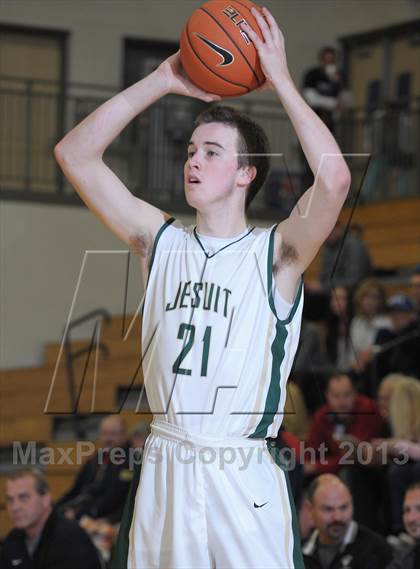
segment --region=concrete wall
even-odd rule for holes
[[[123,246],[84,208],[2,202],[0,208],[0,368],[36,365],[42,362],[42,349],[46,341],[60,341],[63,328],[69,315],[86,250],[124,250]],[[121,81],[123,54],[123,41],[125,37],[177,39],[185,19],[201,2],[182,0],[0,0],[0,23],[47,27],[69,31],[69,80],[117,86]],[[420,3],[410,0],[279,0],[265,2],[277,18],[285,34],[290,67],[295,78],[299,80],[303,70],[315,60],[315,53],[322,44],[334,43],[337,37],[410,20],[420,16]],[[98,307],[104,307],[117,315],[123,312],[126,255],[110,254],[88,255],[72,317]],[[139,270],[133,257],[127,308],[130,312],[135,310],[142,293]],[[83,329],[78,336],[88,331]]]

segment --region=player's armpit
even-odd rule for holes
[[[343,181],[338,180],[334,188],[327,188],[321,181],[307,190],[299,200],[288,218],[279,224],[276,233],[280,233],[283,241],[294,247],[296,251],[296,268],[299,273],[303,273],[310,264],[318,252],[321,246],[331,232],[337,221],[340,212],[347,196],[350,182],[344,174]]]

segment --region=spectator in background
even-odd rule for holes
[[[36,469],[18,471],[7,478],[6,485],[6,505],[8,513],[15,526],[5,539],[0,552],[0,569],[73,569],[77,568],[90,569],[98,569],[102,567],[98,554],[88,535],[76,522],[59,516],[52,508],[52,499],[47,480],[43,473]]]
[[[327,473],[313,480],[308,490],[308,501],[315,528],[309,539],[304,545],[302,550],[306,569],[338,569],[347,568],[360,569],[364,568],[375,569],[383,569],[392,557],[392,550],[383,537],[357,523],[353,519],[353,513],[352,496],[347,486],[337,477]]]
[[[302,391],[299,386],[295,382],[293,377],[287,382],[286,391],[287,389],[286,400],[284,410],[283,423],[285,429],[301,441],[306,439],[308,435],[309,421],[308,411],[305,402]]]
[[[415,303],[408,295],[401,293],[392,296],[386,301],[392,324],[392,329],[382,329],[378,331],[375,341],[375,345],[365,351],[363,357],[359,362],[363,369],[367,369],[365,376],[369,374],[371,378],[371,386],[370,393],[374,396],[378,379],[390,373],[396,372],[420,378],[420,321],[417,314]]]
[[[318,287],[325,291],[329,291],[333,287],[344,286],[348,288],[352,288],[358,285],[360,281],[372,275],[372,263],[369,252],[364,242],[359,239],[355,234],[350,231],[346,232],[345,226],[338,221],[321,249],[321,259],[320,272],[318,278],[319,282]]]
[[[420,480],[420,381],[415,378],[406,377],[400,379],[395,385],[392,392],[389,411],[389,419],[391,427],[391,437],[371,440],[373,447],[385,451],[390,460],[387,472],[388,489],[391,505],[392,525],[391,529],[392,533],[396,534],[403,530],[402,511],[402,505],[405,492],[407,488],[411,484]]]
[[[420,320],[420,264],[416,266],[415,271],[411,277],[409,282],[410,286],[410,295],[414,302],[416,306],[417,312],[417,316]]]
[[[370,350],[374,343],[380,329],[390,329],[392,325],[390,317],[384,314],[385,309],[386,295],[384,287],[375,279],[364,279],[357,288],[354,294],[355,315],[352,320],[350,326],[350,342],[353,353],[353,357],[350,363],[350,367],[357,373],[362,371],[365,367],[365,354],[370,357]]]
[[[343,84],[341,76],[337,66],[337,58],[336,51],[333,47],[324,46],[319,53],[319,65],[308,70],[304,76],[302,94],[305,100],[334,134],[335,128],[335,114],[340,108],[340,94],[343,88]],[[302,187],[307,188],[313,184],[313,175],[302,152],[301,154],[303,168],[302,181]]]
[[[407,490],[405,494],[403,508],[403,520],[405,529],[407,534],[400,537],[399,542],[394,553],[394,560],[388,565],[386,569],[418,569],[420,566],[420,481],[411,485]]]
[[[367,469],[360,465],[364,458],[358,445],[379,436],[382,431],[382,421],[374,401],[362,395],[356,393],[351,380],[348,375],[336,373],[328,379],[326,391],[326,403],[315,413],[310,429],[307,446],[315,451],[315,461],[309,454],[305,454],[304,470],[307,475],[317,475],[323,473],[333,473],[339,475],[349,486],[355,499],[355,516],[357,520],[371,527],[377,527],[377,513],[376,509],[377,497],[371,490],[376,481],[376,472],[372,469]]]
[[[352,223],[350,227],[350,231],[361,241],[364,241],[364,230],[363,226],[357,223]]]
[[[310,321],[306,318],[302,318],[301,330],[298,347],[292,370],[293,377],[297,384],[301,387],[306,405],[312,413],[321,403],[319,395],[323,391],[322,386],[325,375],[328,371],[329,365],[325,341],[325,334],[320,324]]]
[[[358,353],[372,346],[376,337],[378,330],[382,328],[391,328],[391,318],[385,314],[386,293],[384,287],[377,280],[370,278],[361,282],[355,291],[354,296],[353,303],[355,307],[355,315],[350,325],[350,338],[354,350]]]
[[[384,377],[381,382],[378,389],[377,400],[378,409],[383,421],[383,437],[387,438],[391,436],[390,413],[390,406],[393,392],[396,386],[399,382],[407,377],[402,374],[393,373],[395,374],[390,374]]]
[[[131,447],[135,449],[143,449],[145,442],[150,431],[150,421],[141,421],[134,426],[130,433],[129,438],[129,442]]]
[[[115,523],[121,520],[122,512],[132,477],[132,472],[129,467],[129,447],[127,430],[123,417],[112,415],[102,420],[100,427],[99,451],[82,466],[72,488],[59,500],[58,505],[67,517],[80,519],[83,515],[94,519],[104,518],[111,523]]]
[[[328,357],[330,365],[333,369],[346,369],[350,360],[353,355],[349,339],[349,333],[352,311],[352,305],[349,298],[348,290],[344,287],[336,287],[331,291],[330,304],[330,311],[326,323],[327,332],[326,337],[326,345]]]
[[[333,133],[334,131],[334,113],[339,106],[339,99],[340,93],[343,89],[343,83],[341,75],[337,67],[337,56],[335,48],[328,46],[324,46],[319,53],[319,65],[308,70],[305,74],[303,82],[303,96],[307,102]]]

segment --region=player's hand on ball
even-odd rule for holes
[[[217,95],[205,92],[193,84],[186,75],[182,67],[180,59],[180,52],[178,51],[165,60],[158,68],[158,71],[165,82],[168,93],[176,94],[200,99],[206,102],[210,102],[222,99]]]
[[[241,24],[241,27],[246,33],[254,44],[257,50],[263,72],[266,78],[266,83],[257,90],[273,89],[275,84],[281,85],[282,81],[290,78],[287,62],[284,37],[276,21],[267,8],[263,7],[261,11],[254,8],[251,11],[257,22],[264,39],[263,41],[246,23]]]

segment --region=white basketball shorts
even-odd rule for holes
[[[112,565],[113,569],[228,569],[304,569],[303,563],[297,521],[286,472],[275,463],[263,439],[240,438],[232,439],[205,438],[191,434],[167,422],[154,420],[151,433],[146,442],[140,476],[135,476],[127,502]]]

